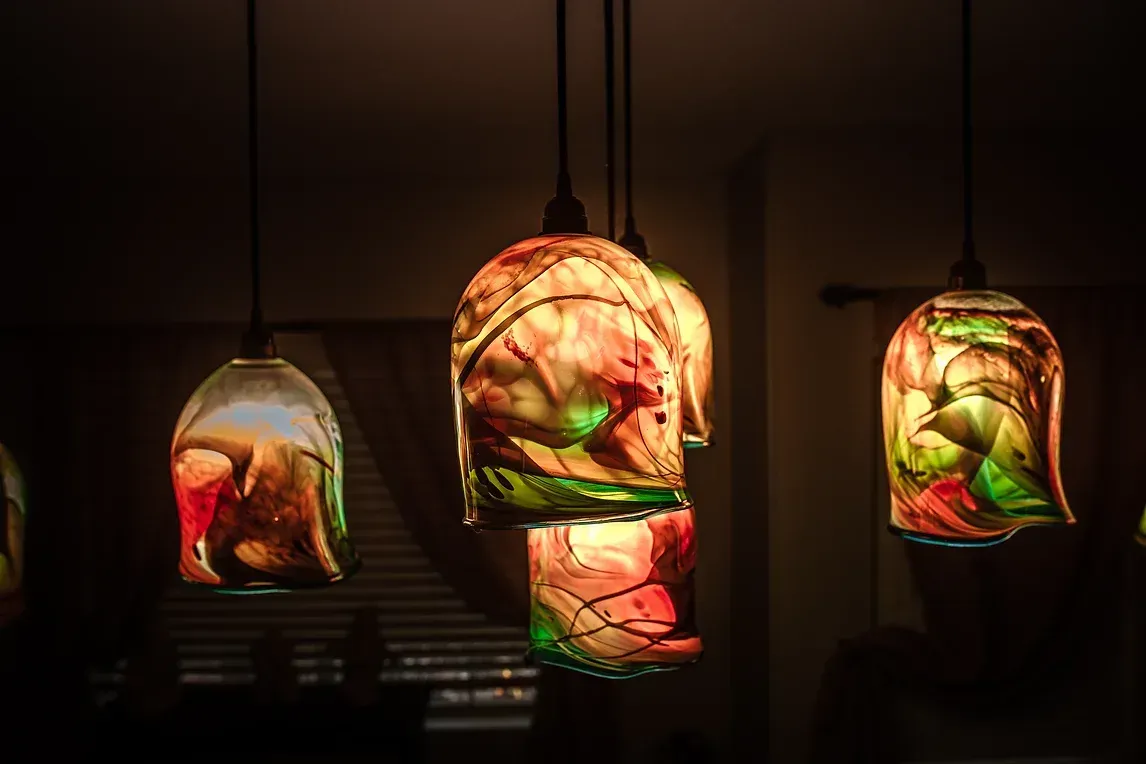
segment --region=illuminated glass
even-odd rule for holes
[[[696,551],[693,508],[637,520],[533,529],[528,531],[531,592],[531,656],[538,661],[609,678],[625,678],[652,671],[671,669],[700,660],[703,649],[694,614],[694,572]]]
[[[1139,523],[1136,535],[1136,540],[1142,545],[1146,546],[1146,512],[1144,512]]]
[[[17,595],[21,588],[24,565],[24,542],[27,506],[23,476],[15,460],[9,450],[0,443],[0,479],[3,492],[3,522],[0,526],[0,593],[0,599]]]
[[[684,448],[711,446],[714,430],[714,405],[712,337],[708,316],[702,301],[690,283],[682,276],[664,263],[658,261],[649,263],[650,268],[664,289],[677,318],[681,342],[681,360],[682,372],[681,383]]]
[[[891,495],[891,530],[914,540],[957,546],[987,545],[1000,542],[1027,525],[1074,523],[1059,475],[1059,446],[1064,379],[1061,351],[1047,326],[1024,305],[1006,294],[986,290],[947,292],[918,307],[900,326],[887,348],[883,371],[882,398],[885,447]]]
[[[319,388],[292,364],[277,358],[264,360],[235,359],[214,372],[192,395],[177,422],[171,448],[171,473],[179,513],[182,539],[179,568],[185,580],[226,593],[249,593],[297,589],[334,583],[353,574],[361,564],[348,538],[343,502],[343,443],[336,415]]]
[[[676,319],[664,291],[649,268],[631,253],[608,241],[587,235],[539,236],[511,246],[484,266],[466,289],[456,312],[452,336],[452,371],[457,431],[468,524],[481,528],[516,528],[633,518],[691,506],[683,469],[680,346]]]

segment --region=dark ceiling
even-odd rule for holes
[[[551,0],[264,0],[261,7],[262,137],[266,171],[279,174],[364,175],[385,171],[459,175],[507,172],[553,160],[554,21]],[[726,166],[771,128],[906,124],[958,125],[959,2],[950,0],[634,0],[638,163],[643,171],[710,171]],[[239,0],[4,0],[0,5],[1,125],[13,174],[220,176],[242,171],[245,121],[244,3]],[[1142,97],[1128,74],[1142,67],[1143,3],[1139,0],[991,0],[977,4],[975,26],[976,119],[980,125],[1122,125],[1141,121]],[[571,127],[575,165],[599,164],[602,150],[602,2],[577,0],[570,3]]]

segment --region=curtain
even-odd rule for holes
[[[1004,544],[988,548],[958,549],[899,541],[922,605],[923,631],[883,626],[844,643],[825,668],[815,715],[812,745],[816,761],[900,761],[954,756],[1051,755],[1107,753],[1118,746],[1127,698],[1127,562],[1136,549],[1131,538],[1145,498],[1146,418],[1141,403],[1145,370],[1134,290],[1118,288],[1007,289],[1048,323],[1062,348],[1066,374],[1061,457],[1064,486],[1078,525],[1022,530]],[[934,293],[920,290],[895,290],[882,294],[875,306],[877,341],[884,348],[902,319]]]
[[[464,505],[453,419],[448,356],[450,325],[445,319],[380,323],[342,324],[324,327],[323,337],[330,360],[389,489],[409,530],[444,578],[467,604],[498,623],[515,626],[528,624],[528,563],[524,530],[476,533],[463,525]]]
[[[234,329],[106,327],[6,329],[2,351],[6,372],[0,376],[0,438],[9,446],[25,475],[28,497],[27,552],[24,616],[7,631],[0,660],[12,680],[4,685],[24,688],[17,702],[21,711],[34,716],[47,708],[66,715],[70,697],[79,709],[86,695],[86,666],[123,657],[140,640],[166,586],[177,577],[178,523],[169,477],[168,456],[172,430],[183,404],[201,380],[233,354],[239,333]]]

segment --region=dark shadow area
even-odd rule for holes
[[[7,751],[30,756],[123,756],[155,762],[211,761],[319,761],[360,760],[412,763],[425,761],[423,742],[429,687],[413,683],[383,685],[377,680],[385,650],[366,631],[377,624],[376,614],[363,609],[346,644],[347,675],[341,686],[308,688],[299,684],[289,641],[272,628],[251,650],[256,673],[250,686],[221,686],[182,684],[172,640],[158,620],[126,662],[123,688],[111,699],[98,697],[89,685],[87,669],[77,663],[63,665],[57,654],[38,648],[33,628],[25,622],[3,633],[5,704],[3,708],[6,729],[30,732],[10,736]]]

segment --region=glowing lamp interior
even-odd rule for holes
[[[528,532],[531,585],[531,656],[541,662],[609,678],[625,678],[652,671],[673,669],[699,660],[704,650],[694,617],[694,573],[696,549],[693,508],[636,520],[533,529]]]
[[[883,370],[882,399],[885,450],[891,495],[890,530],[913,540],[955,546],[987,545],[1004,541],[1022,526],[1073,523],[1058,470],[1064,376],[1061,352],[1048,327],[1028,308],[1008,295],[987,290],[947,292],[918,307],[899,327],[887,349]]]
[[[0,443],[0,488],[3,492],[2,501],[3,521],[0,525],[0,599],[19,596],[21,588],[24,565],[24,544],[27,506],[24,481],[21,472],[10,451]]]
[[[590,235],[539,236],[513,245],[482,267],[464,293],[454,319],[451,360],[457,432],[468,525],[486,528],[528,528],[562,523],[630,518],[691,506],[683,471],[681,353],[677,322],[664,290],[646,264],[621,247]]]
[[[682,276],[664,263],[657,261],[648,265],[664,289],[677,318],[681,343],[681,382],[683,437],[685,449],[711,446],[714,430],[714,401],[712,336],[708,316],[702,301],[690,283]]]
[[[217,370],[192,395],[178,420],[171,446],[171,474],[181,525],[180,571],[185,580],[227,593],[279,591],[331,584],[353,574],[361,563],[348,538],[343,502],[343,445],[336,414],[317,386],[293,365],[281,359],[259,360],[236,359]]]

